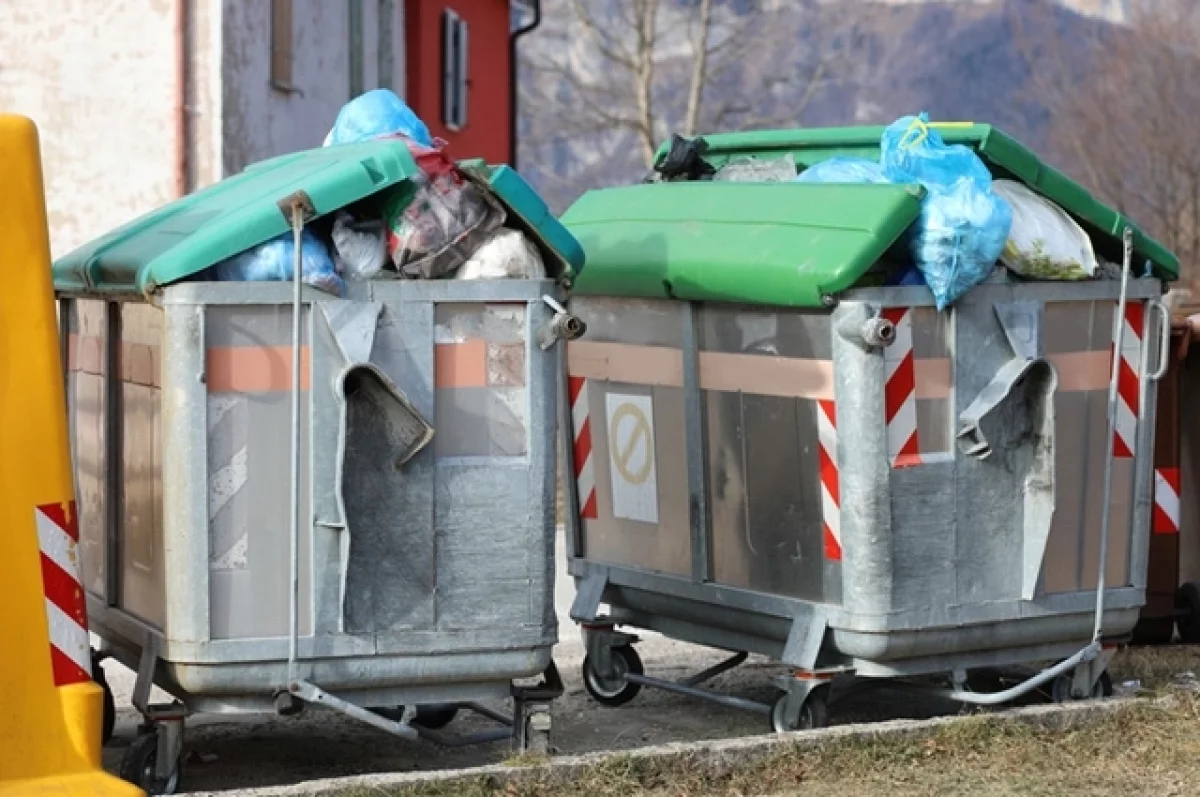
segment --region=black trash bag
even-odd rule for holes
[[[655,165],[654,169],[663,181],[690,181],[711,179],[716,170],[702,158],[708,147],[707,141],[700,137],[690,139],[674,134],[671,139],[669,151],[665,157]]]

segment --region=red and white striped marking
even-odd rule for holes
[[[818,431],[824,546],[826,559],[839,562],[842,558],[840,535],[840,490],[837,457],[836,406],[831,400],[819,400],[817,404],[817,421]]]
[[[1155,470],[1154,508],[1152,529],[1155,534],[1177,534],[1180,529],[1180,483],[1180,468],[1160,468]]]
[[[1118,396],[1113,451],[1115,458],[1134,458],[1136,450],[1136,438],[1140,406],[1141,351],[1144,326],[1144,305],[1138,301],[1126,305],[1118,370]],[[1113,346],[1115,346],[1118,327],[1114,324]]]
[[[920,464],[921,460],[917,424],[915,358],[913,349],[912,308],[886,308],[881,315],[895,326],[895,342],[883,349],[886,372],[885,395],[885,410],[889,456],[892,467],[899,468]]]
[[[51,504],[35,507],[35,518],[38,535],[54,684],[60,686],[91,680],[91,659],[86,613],[86,601],[82,584],[78,550],[79,535],[74,501],[66,505]]]
[[[594,519],[598,517],[595,483],[594,463],[592,455],[592,441],[590,424],[587,380],[581,377],[569,376],[568,383],[573,425],[573,457],[578,499],[581,518]]]

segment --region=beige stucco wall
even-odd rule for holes
[[[34,4],[0,0],[0,111],[27,114],[38,123],[41,135],[53,254],[57,256],[175,197],[176,77],[175,0],[39,0]],[[287,94],[269,86],[270,4],[267,0],[187,0],[187,186],[192,189],[209,184],[258,160],[299,149],[319,146],[350,90],[348,0],[294,0],[295,54],[293,82],[301,93]],[[403,0],[362,0],[364,87],[379,86],[381,11],[394,13],[392,86],[404,94]]]
[[[40,130],[53,253],[57,256],[173,196],[174,41],[173,0],[37,0],[37,2],[0,2],[0,109],[32,117]]]

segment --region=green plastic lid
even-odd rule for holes
[[[160,287],[193,277],[211,266],[289,231],[291,223],[279,203],[303,191],[319,218],[415,175],[418,169],[405,143],[394,139],[311,150],[282,156],[256,164],[238,174],[166,205],[112,231],[59,259],[53,266],[54,283],[58,291],[110,294],[150,294]]]
[[[588,192],[563,217],[564,224],[583,246],[589,265],[574,285],[574,294],[737,302],[799,307],[824,307],[825,298],[855,286],[919,216],[925,191],[916,185],[696,182],[646,184]]]
[[[1056,204],[1075,217],[1090,235],[1097,253],[1111,262],[1120,263],[1123,257],[1123,236],[1126,225],[1134,231],[1135,269],[1149,261],[1159,279],[1174,280],[1178,278],[1180,265],[1177,257],[1162,244],[1144,233],[1132,220],[1098,200],[1081,185],[1044,163],[1027,147],[994,126],[967,122],[931,122],[929,126],[937,131],[946,143],[969,146],[978,154],[996,177],[1017,180]],[[708,146],[704,159],[718,168],[734,156],[776,157],[791,153],[799,166],[809,166],[834,156],[859,157],[878,161],[880,157],[880,140],[885,128],[881,126],[821,128],[733,133],[703,136]],[[665,144],[658,152],[659,159],[665,156],[667,148]]]

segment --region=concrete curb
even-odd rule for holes
[[[702,766],[710,773],[719,774],[734,766],[744,767],[764,758],[785,747],[808,749],[845,739],[922,737],[943,728],[967,721],[970,717],[952,716],[923,720],[901,720],[840,726],[814,731],[746,737],[724,740],[678,743],[629,750],[556,757],[543,765],[522,767],[502,764],[466,769],[400,773],[387,773],[316,780],[291,785],[232,791],[192,794],[221,795],[239,794],[256,797],[278,797],[300,795],[319,797],[351,791],[366,792],[434,782],[477,781],[487,778],[499,786],[544,777],[568,779],[588,768],[618,758],[667,762],[681,758],[704,759]],[[1131,698],[1116,698],[1102,701],[1022,708],[986,715],[990,720],[1054,730],[1064,730],[1076,727],[1098,716],[1109,714],[1137,704],[1152,705],[1163,701]]]

